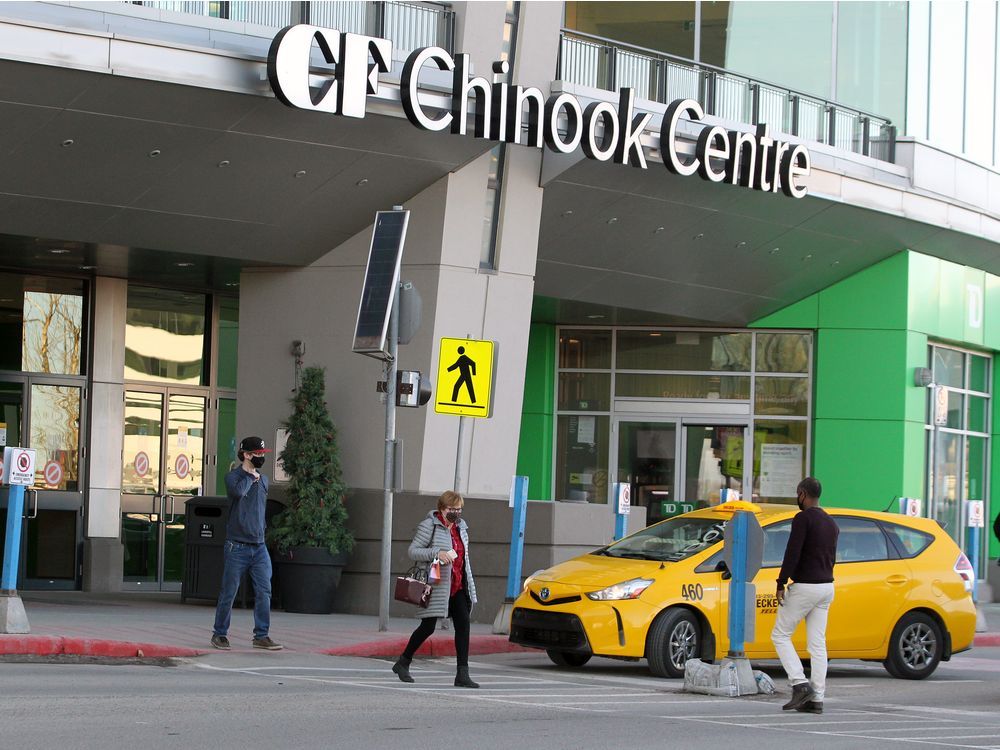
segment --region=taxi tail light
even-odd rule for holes
[[[962,578],[964,587],[967,592],[972,593],[975,580],[975,571],[970,561],[964,553],[960,553],[954,567],[955,572]]]

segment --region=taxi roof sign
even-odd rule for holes
[[[480,418],[492,417],[492,393],[495,376],[494,359],[495,341],[452,338],[441,338],[439,349],[439,361],[435,392],[435,411],[439,413]]]
[[[761,512],[762,508],[758,505],[748,501],[742,500],[734,500],[711,507],[714,512],[728,512],[733,513],[741,511],[748,511],[755,514]]]

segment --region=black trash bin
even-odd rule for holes
[[[230,500],[224,496],[196,496],[186,502],[184,568],[182,579],[181,602],[190,599],[204,599],[216,601],[220,592],[224,561],[224,546],[230,505]],[[243,607],[253,606],[253,587],[248,575],[244,575],[237,593],[235,603]],[[283,504],[268,499],[265,511],[265,518],[269,525],[272,517],[283,509]],[[272,608],[278,598],[278,593],[275,589],[276,577],[272,577]]]

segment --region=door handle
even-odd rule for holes
[[[33,505],[33,511],[32,509],[26,519],[31,520],[37,518],[38,512],[38,491],[33,489],[27,489],[26,492],[29,501],[29,505]]]
[[[895,574],[887,577],[886,582],[891,585],[897,586],[902,585],[909,582],[909,577],[899,574]]]

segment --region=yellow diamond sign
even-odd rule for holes
[[[490,417],[492,413],[491,395],[494,378],[494,360],[495,342],[487,340],[441,338],[439,350],[439,362],[435,393],[435,411],[439,413],[484,418]]]

